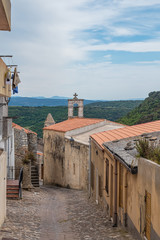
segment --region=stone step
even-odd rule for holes
[[[19,189],[7,189],[7,194],[14,193],[19,193]]]
[[[39,179],[39,176],[31,176],[31,179]]]
[[[7,189],[19,189],[19,186],[8,186],[7,184]]]
[[[33,185],[34,184],[39,184],[39,181],[31,181]]]
[[[7,199],[19,199],[19,194],[7,194]]]
[[[7,199],[19,199],[19,181],[17,180],[7,180],[7,192],[6,196],[7,194]]]

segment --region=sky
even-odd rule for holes
[[[18,64],[18,71],[20,71],[21,84],[19,86],[19,92],[18,96],[24,96],[28,97],[41,96],[47,97],[56,96],[62,96],[71,97],[77,91],[79,98],[90,99],[112,100],[144,98],[152,91],[156,91],[160,90],[160,0],[57,0],[11,0],[12,8],[12,23],[11,32],[0,31],[0,37],[1,41],[0,50],[0,55],[13,55],[13,59],[5,58],[4,61],[8,64]]]

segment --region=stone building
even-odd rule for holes
[[[119,128],[123,127],[123,125],[102,119],[83,118],[83,99],[78,99],[76,93],[73,99],[68,100],[68,120],[55,124],[48,126],[43,129],[44,149],[44,184],[52,184],[79,189],[88,189],[88,174],[89,166],[88,168],[89,158],[89,136],[94,133],[110,129]],[[74,116],[74,103],[78,104],[80,110],[78,110],[78,116]]]
[[[160,196],[159,186],[160,182],[160,166],[154,162],[146,159],[136,157],[137,154],[135,146],[138,139],[142,137],[149,140],[151,144],[155,144],[155,140],[159,145],[160,135],[160,121],[153,122],[126,127],[120,129],[116,129],[91,135],[91,143],[90,174],[90,194],[95,200],[99,204],[107,211],[112,221],[114,226],[122,225],[135,233],[137,239],[144,239],[144,237],[149,240],[156,240],[160,239],[160,214],[159,216],[160,208],[159,206]]]
[[[51,114],[52,113],[49,113],[45,121],[44,127],[47,127],[51,125],[55,124],[55,122]]]
[[[30,153],[33,154],[34,161],[34,165],[37,164],[38,166],[37,157],[37,133],[34,132],[30,130],[24,128],[14,123],[13,122],[12,126],[14,130],[14,142],[15,162],[15,179],[18,179],[19,175],[19,170],[20,172],[21,167],[26,167],[23,169],[30,172],[26,181],[24,177],[23,184],[23,186],[24,188],[28,188],[32,187],[31,178],[31,165],[33,165],[32,159],[28,159],[28,155],[29,157]],[[28,160],[31,160],[31,164],[27,164],[29,165],[25,164]]]
[[[6,216],[6,188],[7,170],[6,172],[7,166],[8,146],[8,142],[11,135],[12,124],[12,120],[8,117],[8,100],[11,96],[11,85],[10,81],[9,83],[5,81],[5,75],[7,71],[7,67],[6,65],[0,57],[0,227],[2,224]],[[10,31],[11,29],[11,5],[10,0],[1,0],[0,3],[0,30]],[[2,47],[3,46],[3,42],[1,42]]]

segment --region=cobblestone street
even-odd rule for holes
[[[113,228],[111,222],[107,218],[99,207],[92,201],[87,199],[87,194],[81,191],[79,191],[61,188],[55,188],[43,187],[37,192],[33,192],[23,191],[23,199],[18,201],[14,200],[8,200],[7,205],[7,218],[4,225],[0,230],[0,240],[6,239],[10,240],[14,239],[19,240],[59,240],[108,240],[112,239],[119,240],[134,240],[135,238],[120,228]]]

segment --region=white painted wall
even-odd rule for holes
[[[6,153],[3,151],[4,152],[0,153],[0,226],[2,225],[6,216]]]

